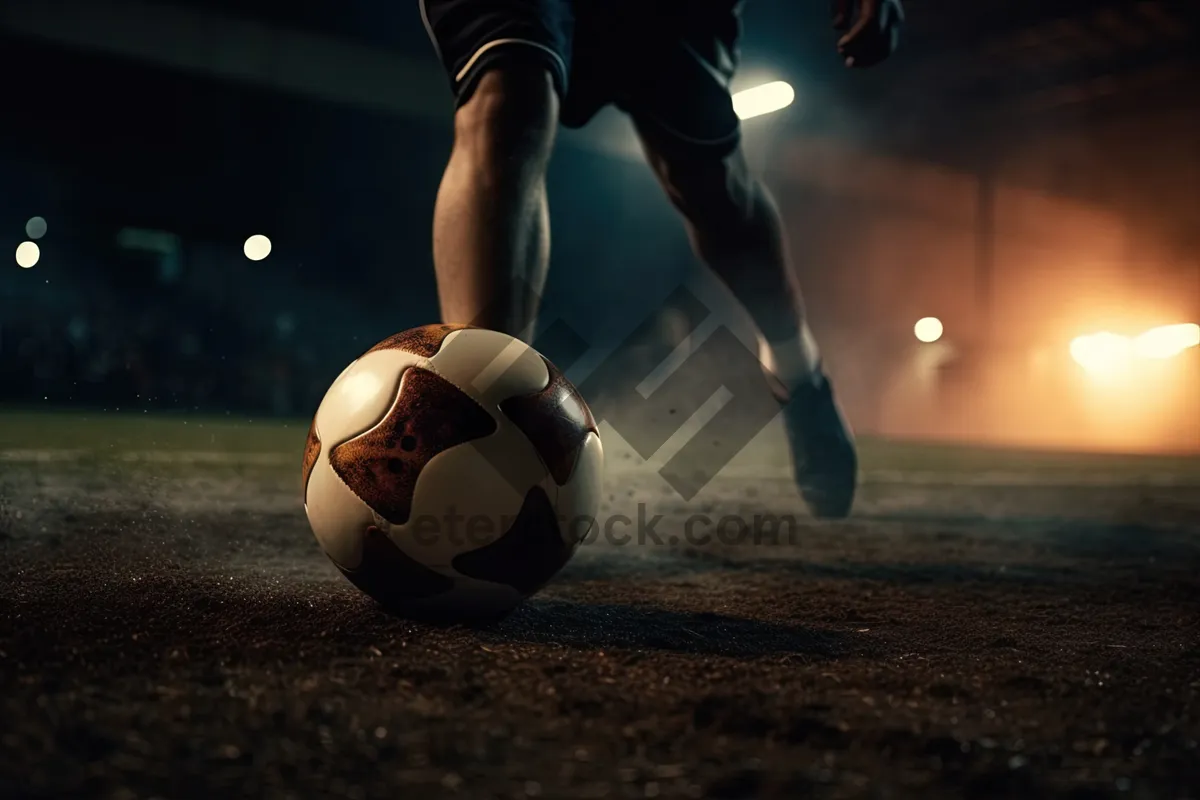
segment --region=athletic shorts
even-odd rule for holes
[[[740,126],[728,88],[737,64],[741,0],[419,0],[425,25],[449,77],[459,106],[470,98],[481,76],[489,69],[506,63],[529,62],[547,68],[561,101],[561,122],[568,127],[582,127],[603,107],[612,103],[630,115],[644,137],[655,147],[687,152],[727,154],[737,146]]]

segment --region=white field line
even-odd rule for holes
[[[15,463],[43,463],[66,462],[88,457],[92,451],[81,449],[10,449],[8,450],[0,450],[0,462]]]
[[[280,453],[236,453],[208,451],[117,451],[75,449],[10,449],[0,451],[0,463],[62,463],[90,457],[133,463],[148,463],[277,466],[295,463],[299,469],[299,457]]]

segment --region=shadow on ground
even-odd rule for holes
[[[840,634],[790,625],[744,619],[713,613],[686,613],[635,605],[585,604],[546,599],[538,599],[525,604],[503,621],[480,632],[488,640],[558,645],[586,649],[630,649],[745,658],[775,655],[801,655],[813,660],[835,658],[840,652],[843,638]]]
[[[0,639],[27,664],[104,659],[114,664],[189,648],[238,660],[272,659],[282,655],[302,664],[310,653],[350,655],[399,640],[411,643],[465,634],[483,641],[547,645],[580,649],[622,649],[749,659],[761,656],[791,654],[811,659],[834,658],[839,652],[840,635],[786,624],[702,612],[672,611],[639,604],[595,604],[535,597],[499,622],[467,629],[420,623],[392,616],[344,581],[280,581],[249,573],[226,577],[194,575],[185,569],[148,565],[114,572],[74,563],[49,561],[38,570],[0,576],[0,609],[8,623],[0,623]]]

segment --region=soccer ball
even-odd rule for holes
[[[602,477],[602,446],[594,419],[585,401],[554,365],[529,346],[507,334],[461,325],[428,325],[383,340],[346,368],[328,390],[313,419],[303,456],[304,507],[312,530],[323,551],[350,581],[390,610],[410,616],[456,619],[501,616],[538,589],[563,567],[596,524]]]

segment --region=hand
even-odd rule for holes
[[[856,68],[870,67],[883,61],[897,49],[904,16],[901,0],[834,0],[833,21],[835,29],[844,32],[837,45],[839,53],[843,58],[847,67]],[[857,17],[853,15],[857,5]]]

